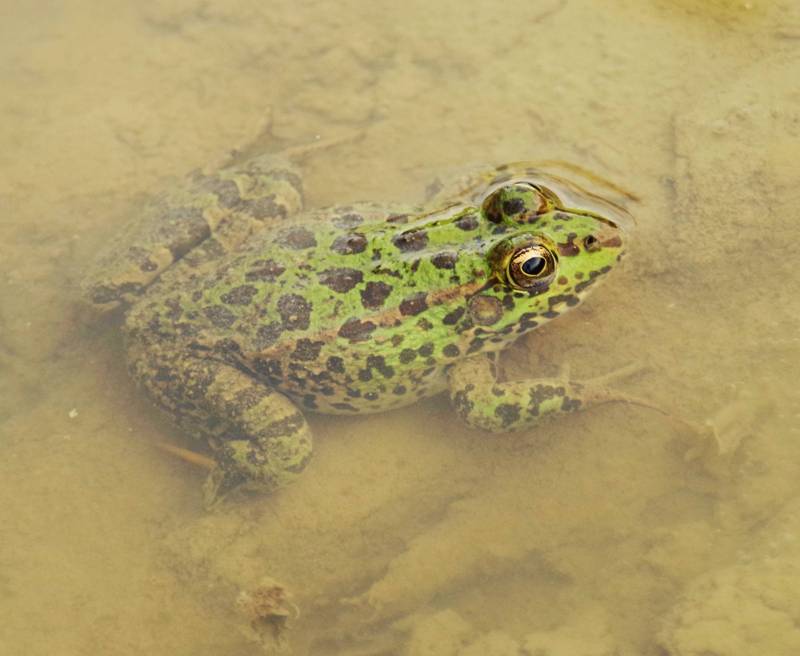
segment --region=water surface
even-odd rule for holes
[[[800,653],[800,477],[798,206],[800,7],[786,1],[555,0],[492,2],[199,2],[5,2],[0,13],[0,505],[0,654],[206,654],[240,656],[265,653],[233,606],[238,593],[269,576],[290,590],[301,616],[289,620],[285,649],[294,654],[500,654],[694,656]],[[715,419],[720,443],[699,440],[681,425],[643,408],[612,405],[565,417],[516,436],[491,436],[461,428],[441,399],[373,418],[312,419],[318,442],[315,460],[299,483],[283,493],[208,515],[198,493],[203,473],[152,448],[153,441],[182,439],[140,396],[125,374],[122,347],[113,322],[91,323],[78,306],[77,285],[94,253],[133,215],[142,197],[247,140],[270,110],[275,147],[356,133],[364,136],[310,156],[305,165],[311,205],[366,199],[416,199],[434,175],[469,164],[522,160],[566,160],[613,181],[637,196],[635,242],[623,267],[582,306],[525,339],[508,359],[508,375],[551,373],[567,362],[576,377],[591,377],[637,361],[648,368],[620,386],[697,423]]]

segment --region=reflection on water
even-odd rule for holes
[[[3,264],[0,310],[0,608],[0,653],[117,654],[321,654],[786,655],[800,652],[797,597],[800,436],[797,385],[799,290],[795,253],[800,104],[796,89],[800,12],[794,2],[590,2],[482,3],[269,3],[232,2],[220,7],[190,0],[143,5],[122,0],[116,3],[4,4],[0,144],[0,260]],[[75,302],[84,264],[155,188],[193,168],[216,160],[251,134],[269,106],[273,113],[276,145],[363,131],[365,137],[308,157],[306,182],[312,205],[359,199],[415,199],[436,174],[478,161],[557,160],[570,162],[637,195],[634,243],[626,263],[585,304],[518,343],[504,361],[507,377],[552,373],[567,362],[578,378],[599,375],[635,361],[647,367],[624,387],[698,424],[714,420],[718,441],[709,442],[648,409],[612,404],[552,421],[529,433],[498,437],[466,430],[440,398],[387,414],[360,418],[311,418],[317,441],[315,460],[298,483],[280,494],[205,513],[198,490],[204,473],[153,448],[158,439],[189,445],[143,400],[128,380],[114,320],[92,323]]]

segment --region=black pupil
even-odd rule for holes
[[[530,276],[535,276],[540,274],[546,267],[546,262],[544,258],[539,256],[533,256],[526,260],[521,267],[522,272]]]

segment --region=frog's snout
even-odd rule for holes
[[[595,238],[599,246],[603,248],[622,248],[624,244],[624,229],[616,226],[603,226],[605,227],[595,234]]]

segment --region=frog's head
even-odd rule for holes
[[[482,199],[481,210],[484,220],[493,226],[493,241],[486,254],[492,283],[470,299],[468,305],[473,323],[483,326],[483,334],[493,334],[492,342],[500,342],[500,336],[515,337],[579,304],[587,294],[621,259],[625,244],[625,228],[630,225],[630,218],[625,211],[611,203],[572,187],[556,187],[536,178],[510,180],[491,187]]]

